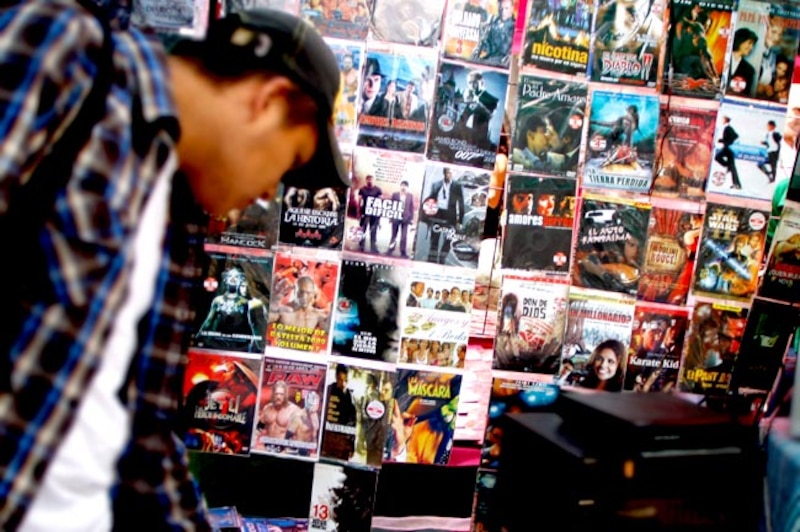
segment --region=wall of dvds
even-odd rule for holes
[[[351,167],[352,188],[286,188],[275,202],[253,204],[233,224],[213,226],[206,246],[211,260],[185,382],[189,448],[200,452],[275,457],[314,462],[308,530],[368,530],[381,465],[390,462],[443,465],[456,461],[460,440],[483,441],[473,518],[474,530],[498,530],[502,523],[488,502],[501,446],[499,416],[509,408],[535,408],[562,386],[586,387],[631,394],[679,391],[717,397],[770,389],[797,321],[800,207],[785,199],[800,142],[800,92],[792,84],[800,32],[800,4],[744,0],[266,0],[262,2],[230,1],[221,11],[267,4],[303,16],[321,32],[341,63],[342,88],[335,118],[337,136]]]

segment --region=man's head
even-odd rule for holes
[[[548,150],[549,146],[549,142],[547,132],[547,125],[544,119],[538,115],[534,114],[527,118],[523,131],[525,135],[524,141],[528,149],[535,154],[540,154]]]
[[[449,183],[452,179],[452,170],[449,168],[444,168],[443,171],[444,182]]]
[[[513,0],[500,0],[499,11],[500,11],[500,15],[503,20],[507,20],[512,18],[514,13],[513,6]]]
[[[783,19],[781,17],[771,16],[769,20],[765,37],[764,44],[767,49],[776,46],[781,43],[783,37],[784,25]]]
[[[296,298],[298,307],[303,309],[311,307],[317,296],[317,288],[313,279],[307,276],[303,276],[298,279],[296,286]]]
[[[365,179],[366,185],[368,187],[372,187],[374,182],[374,177],[371,175],[367,175]]]
[[[363,86],[362,96],[364,100],[371,100],[377,96],[381,92],[382,80],[383,80],[380,68],[380,64],[373,57],[367,60]]]
[[[286,382],[282,381],[278,381],[273,384],[272,391],[272,402],[274,406],[279,408],[286,404],[287,388]]]
[[[209,213],[221,216],[234,209],[241,209],[259,198],[271,198],[282,179],[287,185],[307,185],[311,178],[320,186],[349,186],[346,169],[330,126],[333,108],[340,84],[340,74],[336,57],[315,29],[298,17],[276,10],[262,9],[232,14],[212,22],[203,41],[180,38],[172,47],[168,65],[181,127],[181,135],[177,146],[180,166],[199,204]]]
[[[402,193],[406,193],[408,189],[408,182],[404,180],[400,182],[400,188]]]
[[[342,58],[342,71],[348,71],[354,67],[354,61],[352,53],[345,53]]]
[[[339,389],[343,391],[346,389],[348,382],[348,367],[344,364],[337,364],[335,372],[336,386]]]

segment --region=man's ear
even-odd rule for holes
[[[268,117],[271,113],[279,111],[285,112],[285,108],[288,101],[287,96],[293,89],[293,84],[286,76],[272,76],[259,79],[254,85],[250,96],[250,113],[252,119],[258,119],[263,117],[266,112]]]

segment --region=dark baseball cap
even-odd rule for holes
[[[340,69],[335,55],[315,28],[297,16],[276,9],[258,8],[229,14],[210,23],[204,40],[179,39],[169,46],[171,54],[197,57],[211,74],[225,78],[233,78],[260,71],[286,76],[314,99],[318,107],[319,140],[316,151],[309,163],[284,175],[283,184],[307,187],[350,186],[349,172],[341,153],[333,128],[333,110],[340,86]]]

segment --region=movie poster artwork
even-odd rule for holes
[[[366,39],[370,23],[370,14],[367,0],[342,0],[335,2],[328,0],[300,0],[299,15],[317,29],[322,36],[335,38],[346,39],[357,41]]]
[[[636,304],[625,379],[624,389],[637,392],[671,392],[676,389],[689,316],[689,308],[661,305],[640,302]]]
[[[332,308],[336,297],[336,291],[339,269],[339,261],[304,256],[294,252],[282,251],[275,254],[272,282],[272,297],[270,301],[267,334],[267,345],[297,351],[313,353],[324,353],[328,352]]]
[[[233,216],[229,215],[226,219],[222,220],[214,217],[210,218],[205,243],[210,244],[247,248],[270,249],[277,243],[280,221],[283,190],[283,184],[279,184],[275,199],[269,200],[257,199]]]
[[[447,465],[452,451],[462,379],[462,375],[446,372],[411,369],[399,369],[397,377],[392,414],[391,430],[386,444],[384,461],[423,464]],[[402,427],[402,435],[393,427]]]
[[[707,192],[723,194],[744,198],[772,201],[780,171],[780,152],[784,144],[782,135],[786,118],[786,109],[775,106],[745,104],[723,99],[718,112],[715,136],[715,153],[707,186]]]
[[[256,9],[268,8],[283,11],[294,15],[298,15],[300,0],[222,0],[225,7],[225,13],[233,13]]]
[[[510,161],[510,170],[514,172],[532,172],[539,175],[576,177],[580,155],[582,138],[585,119],[588,88],[586,82],[558,79],[541,75],[521,75],[518,82],[515,130]]]
[[[572,254],[573,226],[576,207],[576,180],[571,178],[543,178],[511,173],[508,177],[506,206],[507,214],[501,262],[504,269],[528,271],[538,271],[568,273]]]
[[[380,469],[393,409],[393,398],[395,375],[394,371],[340,362],[331,362],[328,372],[327,397],[322,438],[321,455],[322,459],[335,460]]]
[[[302,459],[313,459],[318,457],[322,409],[324,402],[325,383],[327,368],[327,364],[306,362],[266,356],[263,362],[263,370],[258,401],[258,412],[253,435],[251,452]]]
[[[432,366],[455,367],[460,351],[465,350],[468,343],[472,304],[475,282],[475,271],[456,268],[443,268],[437,265],[418,264],[414,266],[409,272],[405,294],[407,294],[402,312],[402,340],[398,363]]]
[[[731,64],[726,74],[726,95],[743,97],[784,104],[788,102],[795,56],[800,38],[800,6],[787,2],[766,2],[762,0],[740,0],[734,27]]]
[[[255,415],[261,367],[261,357],[257,355],[238,354],[207,350],[190,349],[187,354],[187,360],[183,381],[183,414],[187,430],[183,440],[189,450],[213,453],[240,455],[249,454]]]
[[[313,187],[304,188],[283,185],[283,202],[278,243],[283,244],[304,247],[340,250],[343,245],[344,221],[347,196],[347,187],[342,186],[317,188]]]
[[[358,105],[362,87],[361,69],[365,58],[365,47],[363,43],[352,41],[330,38],[324,40],[335,54],[340,71],[341,88],[334,105],[334,130],[336,138],[340,145],[349,147],[356,144],[357,127]]]
[[[509,75],[505,72],[489,68],[442,60],[437,78],[430,135],[426,155],[429,160],[493,170],[502,128]]]
[[[339,531],[358,532],[370,532],[378,475],[379,471],[366,468],[322,462],[317,462],[314,466],[309,513],[308,532],[335,532]]]
[[[705,99],[719,99],[722,92],[726,65],[726,57],[730,42],[733,38],[732,19],[736,6],[736,0],[673,0],[670,4],[670,33],[668,43],[668,63],[665,68],[666,76],[663,88],[665,94]]]
[[[654,199],[650,213],[649,229],[643,252],[644,258],[639,286],[638,296],[640,300],[677,305],[685,304],[689,292],[699,242],[703,224],[703,215],[700,211],[700,205],[672,200],[664,200]]]
[[[421,156],[410,154],[363,148],[356,148],[353,159],[352,183],[345,224],[345,239],[344,250],[407,259],[412,258],[417,231],[418,214],[425,163]]]
[[[371,39],[382,42],[404,44],[423,47],[434,47],[438,45],[442,29],[442,21],[446,0],[374,0],[374,6],[372,16]]]
[[[791,303],[797,302],[800,298],[800,209],[797,203],[787,202],[782,211],[781,216],[776,228],[769,253],[765,274],[758,292],[759,296]]]
[[[705,201],[706,181],[708,177],[716,143],[714,138],[718,104],[712,101],[708,107],[700,107],[704,100],[690,101],[684,98],[673,97],[668,100],[662,99],[656,158],[658,163],[651,193],[653,197],[678,198],[693,201]]]
[[[590,80],[598,82],[617,83],[626,85],[656,87],[661,77],[665,27],[664,18],[666,0],[635,0],[622,3],[616,0],[600,0],[595,10],[594,28],[592,34],[592,63],[590,69]]]
[[[631,338],[636,301],[633,297],[617,293],[572,287],[569,292],[567,314],[567,322],[564,333],[561,364],[555,381],[562,385],[575,386],[617,392],[622,390],[627,359],[627,353]]]
[[[748,308],[744,306],[720,303],[699,299],[695,304],[686,339],[679,380],[679,391],[708,395],[724,395],[728,392],[732,373],[739,353],[748,315]]]
[[[443,53],[446,58],[465,61],[475,64],[509,68],[516,22],[518,2],[514,0],[467,0],[449,3],[445,16],[445,32],[443,38]]]
[[[737,301],[748,302],[754,295],[758,285],[758,275],[765,247],[766,228],[769,212],[736,205],[712,203],[708,202],[706,209],[703,230],[697,252],[697,262],[692,285],[692,295],[697,296],[714,297]]]
[[[621,198],[584,193],[581,204],[572,273],[572,282],[574,286],[624,293],[636,296],[638,291],[644,260],[644,246],[647,234],[651,205],[631,199]]]
[[[203,291],[198,297],[196,329],[192,341],[193,346],[202,348],[254,353],[263,353],[267,327],[267,313],[270,302],[270,292],[273,263],[272,253],[265,250],[239,248],[206,244],[205,249],[210,260],[203,284]]]
[[[466,268],[477,268],[481,242],[486,218],[490,176],[489,172],[474,168],[454,166],[437,163],[428,163],[425,168],[418,220],[418,230],[416,236],[414,260]]]
[[[358,145],[381,149],[424,154],[430,125],[431,103],[433,99],[437,58],[435,49],[412,46],[372,42],[367,48],[358,113]]]
[[[562,347],[563,333],[566,323],[566,312],[569,288],[568,278],[550,278],[505,274],[503,278],[502,291],[498,314],[498,324],[494,347],[494,369],[545,374],[555,374],[559,366]]]
[[[521,67],[524,71],[528,67],[570,75],[585,76],[589,65],[589,52],[591,29],[593,14],[591,0],[573,0],[566,2],[556,2],[552,0],[531,0],[525,33],[524,46],[521,54]]]
[[[342,262],[338,293],[335,303],[332,348],[332,354],[372,360],[380,360],[392,363],[397,361],[399,353],[401,326],[401,313],[409,267],[400,263],[380,262],[363,256],[358,258],[345,257]]]
[[[658,95],[641,92],[615,92],[603,90],[593,90],[591,99],[583,182],[583,187],[623,190],[648,194],[652,184],[656,142],[660,110]]]
[[[786,355],[789,342],[796,330],[798,317],[798,309],[787,303],[755,297],[752,303],[743,335],[739,352],[731,379],[730,392],[741,393],[748,391],[755,391],[768,394],[773,388]]]

